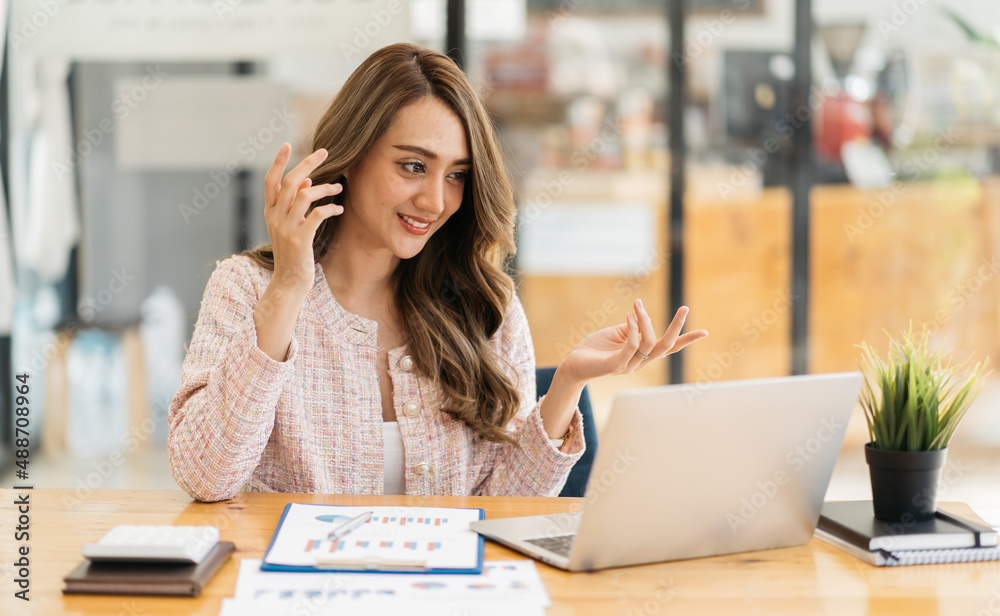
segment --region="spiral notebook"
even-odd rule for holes
[[[375,507],[320,505],[288,503],[262,562],[261,571],[350,571],[478,574],[482,572],[485,548],[483,538],[470,529],[470,522],[484,518],[484,509],[379,506]],[[362,513],[372,514],[364,524],[335,540],[328,537],[329,532]]]
[[[889,566],[989,561],[1000,560],[1000,548],[997,544],[997,532],[969,510],[958,516],[939,510],[935,520],[923,523],[899,524],[888,524],[875,519],[870,501],[825,502],[815,534],[817,538],[843,550],[875,566]]]
[[[915,550],[891,552],[883,549],[871,550],[866,550],[840,538],[818,529],[814,536],[834,546],[875,566],[892,566],[993,561],[1000,560],[1000,546],[947,549]]]

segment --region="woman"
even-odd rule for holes
[[[559,366],[548,394],[535,403],[534,358],[526,317],[501,263],[514,249],[515,206],[490,121],[464,74],[446,55],[399,43],[375,52],[351,75],[316,128],[313,153],[283,176],[291,146],[283,144],[265,178],[265,220],[273,244],[221,262],[209,281],[178,392],[170,408],[169,455],[174,478],[192,497],[209,502],[229,498],[241,490],[300,492],[513,495],[556,495],[585,446],[576,401],[589,378],[632,371],[707,334],[700,331],[679,335],[687,311],[683,307],[659,341],[639,301],[626,323],[595,332],[579,343]]]

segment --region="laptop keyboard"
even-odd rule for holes
[[[523,539],[527,542],[546,550],[568,558],[570,553],[571,548],[576,535],[574,534],[563,535],[530,539]]]

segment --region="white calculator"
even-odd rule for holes
[[[82,551],[83,556],[93,561],[169,562],[197,564],[201,562],[219,541],[219,530],[213,526],[134,525],[120,525],[115,527],[96,543],[84,544]]]

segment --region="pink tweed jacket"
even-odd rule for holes
[[[376,369],[376,323],[346,311],[338,304],[317,264],[315,282],[299,314],[286,361],[276,362],[257,347],[253,312],[273,273],[245,257],[235,256],[220,262],[209,281],[183,369],[182,384],[170,407],[168,446],[170,466],[176,482],[195,499],[212,502],[229,498],[241,491],[259,491],[379,494],[383,485],[383,451],[381,398]],[[570,437],[560,449],[554,447],[543,430],[535,386],[533,347],[524,310],[516,296],[492,342],[521,393],[522,407],[508,428],[521,447],[492,443],[475,436],[470,427],[441,411],[442,393],[431,380],[417,373],[404,345],[388,351],[395,409],[404,445],[406,493],[424,495],[495,495],[526,496],[557,495],[584,447],[579,409],[574,414]]]

